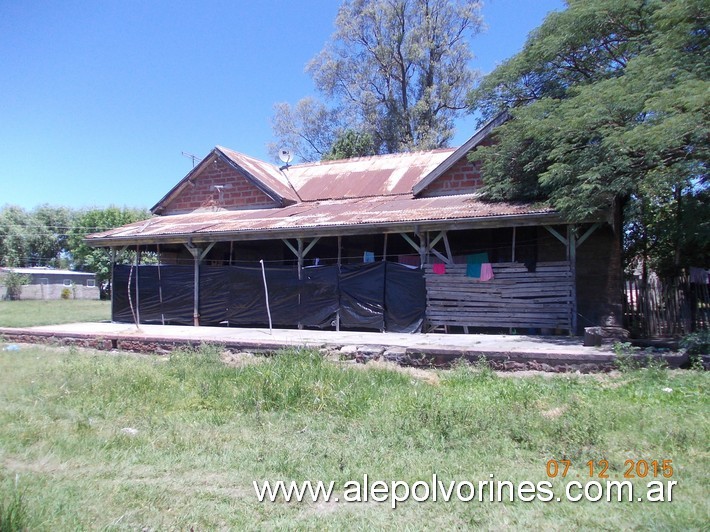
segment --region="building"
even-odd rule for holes
[[[20,287],[20,293],[18,299],[27,300],[72,299],[100,300],[100,292],[96,282],[96,277],[94,273],[88,273],[42,267],[29,267],[25,268],[0,268],[0,299],[8,298],[7,289],[3,282],[4,274],[10,271],[26,277],[28,283]]]
[[[502,115],[486,124],[461,147],[281,167],[217,146],[152,208],[153,218],[86,237],[91,246],[138,251],[135,266],[114,268],[113,320],[204,325],[266,326],[269,320],[282,327],[323,327],[407,331],[442,329],[454,331],[515,329],[527,332],[579,332],[584,326],[620,324],[622,305],[621,252],[619,226],[612,217],[568,223],[548,205],[484,201],[479,192],[482,184],[479,166],[468,161],[469,152],[491,141],[491,131],[505,119]],[[140,266],[142,252],[158,254],[160,266]]]

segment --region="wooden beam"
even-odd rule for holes
[[[560,241],[563,245],[567,246],[568,245],[568,241],[569,240],[564,237],[552,227],[547,225],[542,226]]]
[[[405,233],[400,233],[401,236],[411,245],[413,249],[419,253],[420,249],[419,245],[414,242],[414,240],[409,237],[410,236]]]
[[[576,241],[576,246],[578,249],[580,245],[600,227],[602,225],[599,223],[595,223]]]
[[[337,240],[337,259],[338,273],[340,273],[342,249],[342,236],[338,235]],[[338,304],[338,308],[336,312],[336,331],[340,331],[340,304]]]
[[[291,250],[293,254],[297,257],[299,256],[299,254],[296,248],[286,239],[282,239],[283,243]]]
[[[191,239],[185,245],[185,246],[193,257],[194,268],[193,293],[193,325],[197,327],[200,326],[199,302],[200,290],[200,284],[199,279],[201,262],[205,258],[216,242],[210,243],[204,250],[192,244]]]
[[[427,260],[427,245],[426,241],[428,238],[428,232],[424,234],[418,231],[417,231],[420,241],[419,251],[420,259],[420,267],[422,267],[426,264]]]
[[[298,265],[298,279],[301,280],[302,278],[302,273],[304,257],[304,244],[302,238],[297,239],[298,247],[297,255]]]
[[[445,233],[446,232],[442,231],[429,243],[429,248],[433,248],[442,238]]]
[[[453,264],[453,259],[450,248],[447,236],[446,231],[442,231],[432,240],[431,240],[427,246],[427,252],[432,253],[446,264]],[[435,245],[443,239],[447,255],[446,257],[441,253],[435,249]]]
[[[431,249],[430,252],[432,253],[446,264],[451,264],[451,263],[448,258],[435,249]]]
[[[576,263],[576,251],[577,247],[576,240],[576,228],[571,225],[567,225],[568,255],[568,260],[569,260],[572,273],[572,281],[571,286],[572,294],[572,298],[570,322],[571,326],[570,335],[577,335],[577,286]]]
[[[140,301],[139,278],[140,254],[140,246],[137,246],[136,249],[135,261],[136,271],[135,281],[136,293],[136,327],[139,327],[140,321]]]
[[[446,231],[443,231],[444,239],[444,243],[447,256],[451,265],[454,261],[450,245]]]
[[[303,254],[304,259],[305,257],[320,239],[320,237],[315,237],[304,250]]]

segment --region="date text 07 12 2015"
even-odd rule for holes
[[[636,478],[657,477],[672,478],[674,471],[671,459],[658,460],[637,460],[627,459],[624,463],[624,469],[623,478],[628,479]],[[563,460],[549,459],[546,465],[546,473],[549,478],[555,478],[559,476],[564,478],[573,467],[571,460],[561,459]],[[609,478],[609,462],[605,459],[598,460],[590,460],[586,462],[586,470],[590,478]]]

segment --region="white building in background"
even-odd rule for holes
[[[7,289],[3,280],[6,272],[10,271],[28,277],[29,283],[22,286],[19,299],[29,300],[73,299],[96,300],[100,299],[100,292],[94,273],[89,273],[42,267],[29,267],[25,268],[0,268],[0,299],[7,299]]]

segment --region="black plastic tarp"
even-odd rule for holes
[[[342,327],[384,330],[385,326],[384,315],[385,291],[385,271],[386,267],[384,262],[350,265],[341,266],[340,279],[340,322]]]
[[[188,266],[162,265],[164,266],[144,265],[137,267],[126,265],[115,265],[113,274],[112,295],[112,320],[119,322],[134,322],[133,311],[139,312],[141,323],[193,325],[193,283],[194,275],[193,268]],[[138,283],[140,297],[136,297],[136,283]],[[130,277],[130,299],[128,292],[128,283]]]
[[[200,271],[200,311],[201,323],[208,325],[224,324],[247,326],[259,326],[268,325],[268,317],[261,269],[242,267],[202,267]],[[267,280],[269,288],[269,302],[273,325],[281,326],[291,325],[297,314],[298,300],[298,281],[296,269],[270,268],[267,272]]]
[[[305,326],[323,328],[329,327],[334,323],[339,306],[339,274],[337,266],[306,267],[302,272],[300,308],[300,322]]]
[[[422,270],[391,262],[387,262],[385,280],[385,329],[390,332],[414,333],[420,331],[425,318],[426,304],[426,286]]]
[[[325,328],[333,326],[339,310],[341,327],[348,328],[412,332],[419,331],[424,318],[426,294],[422,271],[393,263],[380,262],[343,266],[325,266],[304,268],[299,281],[297,268],[289,267],[268,267],[265,271],[269,295],[269,305],[273,325],[280,327],[302,326]],[[114,321],[132,322],[134,318],[128,296],[128,281],[131,277],[131,297],[134,309],[140,303],[140,319],[142,323],[193,324],[194,270],[192,266],[146,266],[118,266],[114,267],[112,314]],[[200,270],[199,301],[200,323],[204,325],[268,326],[268,318],[261,267],[202,266]],[[136,277],[140,291],[140,298],[135,297]]]

